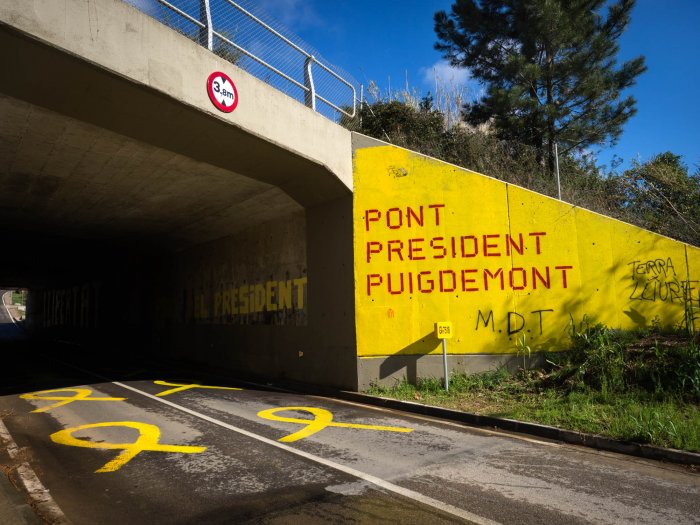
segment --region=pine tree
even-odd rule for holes
[[[474,125],[491,122],[500,137],[532,145],[545,154],[551,172],[554,166],[554,143],[558,143],[564,151],[581,150],[592,145],[615,144],[624,124],[636,111],[632,95],[621,99],[621,92],[632,85],[646,67],[641,56],[618,66],[616,58],[619,48],[617,41],[628,25],[635,0],[620,0],[609,5],[606,16],[601,12],[610,0],[456,0],[449,15],[443,11],[435,13],[436,48],[455,65],[469,68],[473,77],[485,84],[486,92],[481,99],[465,105],[464,116],[466,121]]]

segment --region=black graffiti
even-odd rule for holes
[[[668,257],[644,261],[636,260],[628,263],[632,270],[632,276],[634,287],[628,299],[653,302],[657,301],[686,304],[690,299],[698,281],[682,281],[678,279],[672,259]]]
[[[479,321],[483,322],[484,327],[488,327],[491,323],[492,331],[495,331],[495,325],[493,321],[493,310],[489,311],[488,317],[484,318],[481,310],[479,310],[478,313],[476,326],[475,330],[479,331]]]
[[[55,326],[86,328],[93,328],[97,326],[97,320],[101,283],[95,282],[69,288],[41,290],[36,293],[40,298],[41,312],[36,315],[41,326],[48,328]]]
[[[643,276],[647,279],[666,279],[671,273],[675,278],[676,274],[672,258],[668,257],[665,259],[658,258],[653,260],[643,261],[638,260],[632,261],[627,265],[632,267],[632,278],[637,279]]]
[[[677,302],[682,303],[685,301],[687,282],[664,282],[656,280],[648,281],[635,281],[633,290],[629,298],[632,300],[647,301]]]
[[[511,311],[507,312],[505,318],[502,322],[504,323],[507,334],[511,336],[524,330],[528,326],[532,325],[533,319],[537,324],[539,334],[542,335],[544,331],[544,314],[555,311],[552,309],[540,309],[529,312],[529,315],[535,317],[528,319],[520,313]],[[475,330],[477,331],[481,328],[486,328],[490,327],[493,333],[496,329],[496,322],[494,318],[493,310],[488,310],[488,315],[484,315],[481,309],[478,312]]]

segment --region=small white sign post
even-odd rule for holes
[[[442,340],[443,359],[444,375],[444,385],[447,393],[449,390],[449,377],[447,363],[447,359],[446,340],[452,337],[453,331],[451,322],[437,322],[435,325],[435,329],[436,337]]]

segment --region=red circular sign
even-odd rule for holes
[[[222,112],[229,113],[235,109],[238,103],[238,96],[236,87],[231,79],[225,73],[216,71],[210,74],[207,81],[207,91],[210,99],[215,106]]]

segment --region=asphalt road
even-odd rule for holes
[[[8,290],[0,289],[0,341],[13,340],[21,336],[21,332],[14,324],[3,302],[4,295],[9,292]],[[8,295],[7,299],[9,302],[10,298]]]
[[[248,523],[252,524],[345,523],[616,523],[700,523],[700,476],[684,468],[462,426],[336,400],[272,390],[268,387],[199,378],[195,372],[161,368],[158,376],[148,377],[153,368],[129,370],[114,356],[114,368],[99,371],[120,381],[96,380],[90,355],[67,354],[67,347],[36,347],[36,355],[23,351],[29,371],[5,381],[0,395],[0,418],[19,451],[14,460],[0,450],[0,463],[9,469],[19,460],[27,462],[71,524],[141,524]],[[59,391],[38,393],[20,389],[20,384]],[[225,385],[228,389],[205,388]]]

